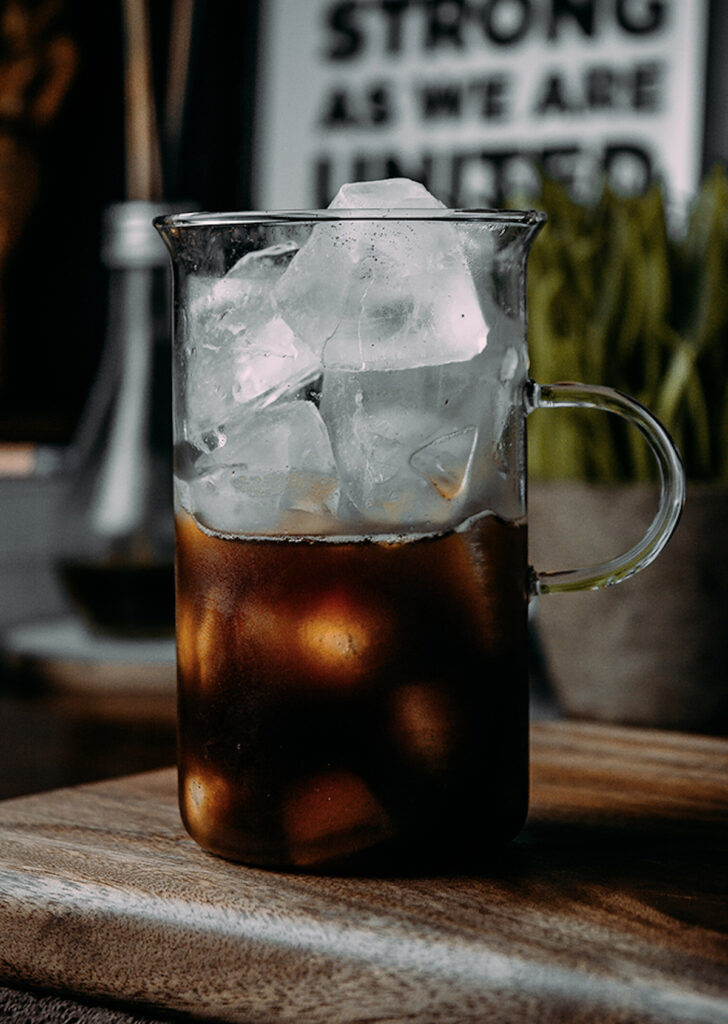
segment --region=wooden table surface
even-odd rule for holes
[[[532,726],[532,802],[528,825],[516,842],[477,875],[373,879],[279,874],[229,864],[205,854],[187,838],[178,819],[173,769],[0,803],[0,979],[14,986],[72,993],[78,997],[249,1024],[371,1022],[516,1024],[520,1022],[721,1024],[728,1021],[728,828],[728,740],[555,721]]]

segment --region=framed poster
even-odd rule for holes
[[[419,179],[449,206],[490,206],[528,185],[537,167],[578,187],[605,172],[618,189],[637,192],[650,178],[661,178],[675,197],[691,194],[699,178],[703,138],[708,0],[262,0],[253,189],[255,206],[295,208],[326,206],[341,182],[401,175]]]

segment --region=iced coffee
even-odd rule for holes
[[[458,223],[419,184],[400,180],[344,187],[328,211],[315,218],[253,215],[226,226],[199,218],[162,231],[176,258],[177,321],[175,391],[180,804],[186,827],[202,848],[249,864],[311,870],[375,864],[410,866],[476,857],[514,835],[524,820],[527,797],[527,577],[523,479],[523,415],[518,410],[526,372],[521,282],[499,271],[499,253],[522,226]]]

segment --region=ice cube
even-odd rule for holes
[[[221,425],[235,415],[237,406],[264,407],[289,392],[295,391],[315,378],[321,369],[319,360],[278,314],[274,305],[273,288],[297,251],[294,245],[284,244],[244,255],[221,279],[190,278],[186,335],[186,368],[187,440],[203,451],[221,446]]]
[[[442,496],[448,500],[456,498],[466,485],[477,433],[476,427],[470,425],[461,429],[439,436],[414,452],[409,459],[412,468],[430,482]]]
[[[444,205],[427,191],[421,183],[405,178],[395,178],[343,184],[329,205],[329,209],[374,209],[378,210],[391,209],[437,208],[443,209]]]
[[[295,255],[299,247],[296,242],[289,241],[270,246],[260,250],[254,250],[246,254],[234,264],[225,276],[229,280],[241,278],[247,281],[257,278],[266,282],[272,273],[282,273]]]
[[[386,220],[386,213],[408,207],[442,209],[442,205],[421,186],[406,179],[344,185],[333,202],[331,208],[380,209],[382,215],[376,219],[349,217],[338,221],[318,223],[275,287],[275,301],[281,316],[314,353],[321,353],[324,366],[339,370],[401,369],[470,360],[485,348],[488,331],[458,232],[452,223],[420,216],[409,220]]]
[[[362,778],[351,771],[329,767],[325,770],[295,780],[283,797],[282,812],[282,824],[291,862],[299,866],[310,866],[353,853],[391,837],[394,831],[389,815]]]
[[[282,531],[309,534],[330,530],[339,499],[339,489],[332,449],[326,428],[316,406],[312,402],[296,401],[273,405],[261,410],[239,412],[236,419],[225,425],[225,444],[214,451],[200,457],[195,466],[196,476],[187,484],[191,511],[206,528],[226,533],[269,534]]]
[[[451,262],[457,253],[444,253],[438,263],[423,258],[417,265],[412,258],[398,266],[393,260],[386,274],[375,270],[366,284],[356,296],[350,296],[349,307],[326,344],[323,355],[324,365],[339,369],[399,369],[440,364],[457,360],[469,360],[486,345],[487,330],[465,262]]]
[[[390,527],[400,525],[441,528],[456,524],[465,512],[470,497],[466,482],[476,445],[481,414],[481,383],[471,364],[456,363],[438,367],[422,367],[405,370],[352,372],[325,370],[321,398],[321,414],[329,429],[343,494],[366,523]]]
[[[252,299],[270,303],[270,286],[285,270],[298,250],[298,246],[294,242],[274,245],[261,250],[251,251],[238,260],[221,278],[212,278],[212,285],[198,291],[193,303],[198,311],[214,312],[221,316],[228,316],[235,313],[242,303],[243,309]]]
[[[243,329],[245,336],[239,335],[243,345],[236,345],[233,357],[233,379],[231,391],[234,401],[239,404],[256,404],[261,407],[271,403],[287,392],[299,389],[317,377],[321,371],[320,363],[306,345],[298,340],[283,319],[277,315],[253,331]]]

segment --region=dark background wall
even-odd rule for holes
[[[31,206],[5,267],[0,270],[0,440],[32,440],[62,443],[70,438],[93,377],[104,336],[107,281],[99,260],[102,212],[107,204],[125,199],[123,32],[121,3],[114,0],[23,0],[17,6],[43,16],[45,8],[54,11],[30,49],[41,56],[44,44],[59,37],[72,40],[76,62],[70,85],[54,117],[40,128],[27,125],[28,117],[0,117],[0,196],[4,189],[10,217],[28,191],[28,176],[2,160],[2,135],[15,150],[20,147],[38,173]],[[177,167],[168,169],[163,198],[190,202],[207,209],[239,208],[249,204],[250,145],[257,31],[257,0],[196,0],[185,127]],[[154,78],[161,119],[169,32],[171,0],[151,0]],[[12,93],[12,79],[22,61],[7,26],[8,0],[0,3],[0,107],[3,93]]]

